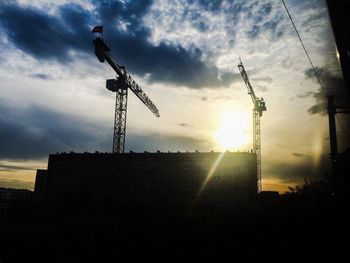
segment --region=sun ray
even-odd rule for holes
[[[194,207],[198,200],[199,200],[200,196],[206,187],[207,183],[208,183],[215,172],[223,157],[225,153],[226,152],[221,152],[218,156],[217,158],[211,167],[211,168],[208,173],[208,174],[202,184],[199,190],[194,199],[194,201],[192,207]]]

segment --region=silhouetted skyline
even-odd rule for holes
[[[325,113],[325,95],[331,93],[337,97],[336,103],[344,105],[345,94],[325,2],[316,0],[285,1],[324,85],[319,87],[281,1],[177,1],[109,1],[77,0],[72,2],[22,1],[0,2],[0,48],[5,51],[0,54],[0,76],[2,80],[0,88],[0,186],[13,187],[33,187],[36,168],[46,168],[48,154],[58,152],[111,151],[115,96],[105,89],[105,80],[116,76],[107,65],[100,65],[94,54],[91,30],[97,24],[103,25],[114,56],[123,64],[151,98],[162,113],[159,119],[155,118],[130,94],[126,141],[126,151],[223,151],[248,150],[252,148],[251,113],[252,105],[237,67],[239,55],[243,61],[257,95],[266,99],[268,110],[262,119],[262,167],[263,189],[285,191],[288,187],[327,173],[329,166],[329,147],[327,119]],[[340,152],[350,145],[345,142],[348,120],[340,114],[337,119]],[[242,138],[239,143],[227,144],[221,142],[230,136]]]

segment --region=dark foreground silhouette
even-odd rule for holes
[[[230,262],[253,259],[252,258],[284,261],[290,259],[298,260],[311,259],[339,259],[347,253],[349,230],[348,206],[345,193],[335,196],[330,193],[326,184],[321,182],[294,189],[282,196],[262,195],[253,204],[232,208],[206,207],[194,207],[191,211],[173,207],[139,206],[124,206],[108,203],[94,204],[90,202],[75,204],[49,204],[32,200],[21,201],[13,204],[0,219],[0,262],[125,262],[135,260],[141,261],[184,262],[191,260],[210,260]]]

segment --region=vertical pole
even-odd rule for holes
[[[128,91],[127,87],[122,87],[118,88],[116,92],[116,97],[115,118],[114,124],[113,145],[113,153],[124,153],[125,147],[125,140],[126,126],[127,104],[127,95]]]
[[[259,111],[255,109],[253,109],[253,148],[256,155],[257,161],[257,190],[259,194],[262,190],[261,173],[261,149],[260,130],[260,118]]]
[[[327,107],[329,122],[329,128],[330,148],[330,157],[332,164],[332,177],[333,191],[337,190],[336,189],[337,184],[336,169],[337,149],[337,144],[336,127],[335,120],[336,108],[334,104],[334,100],[333,96],[327,96],[328,102],[328,107]]]

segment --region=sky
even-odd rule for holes
[[[263,190],[273,190],[283,192],[305,180],[319,179],[330,173],[328,127],[325,102],[326,95],[335,95],[337,104],[344,105],[349,101],[345,91],[326,5],[323,0],[284,0],[287,5],[321,80],[322,86],[317,81],[281,1],[277,0],[239,0],[225,1],[189,0],[119,1],[105,0],[0,1],[0,151],[0,187],[9,187],[33,189],[36,169],[46,169],[49,154],[59,152],[110,152],[112,147],[115,95],[105,88],[106,79],[115,78],[115,73],[107,63],[101,64],[94,54],[92,27],[103,24],[105,37],[116,60],[124,66],[160,110],[160,118],[156,118],[130,91],[128,101],[126,151],[144,152],[211,151],[249,151],[252,147],[252,102],[237,67],[240,56],[257,96],[264,98],[267,108],[261,119],[262,161]],[[339,147],[340,153],[350,146],[347,141],[349,119],[339,114],[337,120]]]

